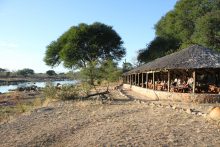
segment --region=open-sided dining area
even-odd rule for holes
[[[156,92],[166,92],[170,94],[176,93],[180,93],[187,94],[191,96],[198,94],[203,94],[207,97],[210,95],[216,95],[220,100],[220,54],[214,51],[198,45],[195,45],[188,48],[179,51],[161,58],[157,59],[134,69],[123,74],[123,83],[130,86],[130,88],[134,87],[138,87],[144,89],[150,90]]]
[[[220,74],[219,69],[199,69],[197,70],[178,70],[156,71],[152,71],[146,72],[134,73],[124,76],[124,80],[123,78],[124,83],[132,85],[154,90],[171,92],[190,93],[206,93],[219,94],[220,92]]]

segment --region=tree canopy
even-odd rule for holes
[[[0,72],[6,72],[8,70],[1,68],[0,67]]]
[[[46,71],[46,74],[50,76],[52,76],[57,75],[55,71],[53,70],[50,70]]]
[[[159,20],[157,24],[155,25],[156,37],[146,48],[139,51],[138,58],[139,62],[148,62],[155,59],[177,50],[185,48],[193,44],[199,44],[209,48],[214,49],[219,51],[220,49],[219,31],[220,27],[220,18],[219,14],[220,6],[220,0],[178,0],[173,10],[169,12]]]
[[[216,11],[208,13],[202,17],[197,20],[196,23],[195,31],[192,37],[193,42],[195,42],[204,46],[207,46],[218,51],[220,51],[220,10],[218,11]]]
[[[123,42],[121,38],[112,27],[98,22],[89,25],[82,23],[77,26],[73,26],[66,32],[57,39],[47,46],[46,55],[44,59],[45,63],[50,66],[55,66],[63,62],[64,66],[68,68],[74,68],[72,67],[79,68],[86,67],[88,63],[90,63],[96,60],[109,60],[107,59],[120,60],[125,54],[125,50],[122,46]]]
[[[123,62],[122,68],[122,72],[126,72],[132,69],[133,69],[133,65],[129,62],[125,62],[127,61]]]
[[[27,68],[23,68],[25,69],[19,70],[18,69],[17,74],[19,75],[26,76],[24,77],[31,75],[35,74],[34,73],[34,70]]]
[[[98,70],[101,65],[107,61],[111,60],[112,61],[119,61],[125,54],[125,48],[122,46],[123,42],[121,38],[113,28],[102,23],[96,22],[90,25],[82,23],[77,26],[73,26],[67,31],[58,38],[58,39],[47,46],[46,54],[44,60],[46,64],[52,67],[63,63],[65,67],[73,69],[80,69],[82,74],[87,80],[89,84],[94,85],[94,81],[99,78]]]
[[[143,62],[145,63],[153,60],[159,57],[161,57],[171,53],[172,52],[176,51],[176,50],[179,46],[179,42],[176,40],[171,38],[167,38],[157,37],[152,41],[151,41],[147,47],[147,48],[139,50],[137,59],[138,59],[139,62]]]

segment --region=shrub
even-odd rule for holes
[[[76,99],[79,98],[79,92],[77,87],[76,86],[72,86],[66,85],[61,87],[63,88],[59,90],[58,90],[56,94],[55,98],[59,99],[64,100]]]
[[[33,102],[33,106],[36,107],[42,106],[42,102],[41,99],[42,98],[36,97]]]
[[[44,95],[46,98],[47,99],[54,99],[56,97],[56,93],[57,91],[56,87],[51,84],[53,83],[47,83],[45,88],[43,90]]]

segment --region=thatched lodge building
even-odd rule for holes
[[[124,88],[128,88],[132,90],[143,94],[150,98],[155,99],[165,99],[182,101],[195,102],[220,102],[220,54],[214,51],[204,47],[198,45],[194,45],[190,47],[160,58],[136,68],[123,74],[123,84]]]

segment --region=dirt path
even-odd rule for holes
[[[0,125],[0,146],[117,146],[121,145],[136,146],[220,146],[220,127],[215,124],[207,120],[202,116],[188,114],[184,112],[177,111],[171,108],[161,107],[153,105],[131,101],[127,98],[123,96],[115,90],[112,95],[116,100],[110,104],[101,104],[98,102],[85,101],[87,102],[74,102],[70,101],[64,102],[58,102],[53,104],[48,107],[39,109],[33,112],[29,115],[25,115],[18,118],[12,122]]]

